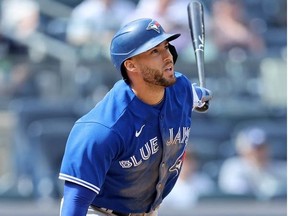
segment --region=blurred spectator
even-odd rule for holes
[[[0,23],[2,32],[4,32],[5,36],[13,38],[15,40],[23,41],[33,34],[33,33],[37,28],[39,24],[40,13],[39,6],[37,2],[33,0],[20,0],[22,1],[14,0],[2,0],[1,3],[1,19]]]
[[[31,65],[27,59],[23,56],[20,60],[15,62],[15,61],[11,62],[11,67],[7,68],[6,67],[7,71],[4,73],[7,73],[6,77],[0,78],[0,97],[9,97],[10,99],[23,98],[36,98],[40,96],[40,91],[39,86],[36,79],[35,72],[32,70]]]
[[[176,184],[171,193],[166,198],[161,206],[166,206],[170,208],[177,209],[181,209],[190,208],[197,203],[199,197],[203,195],[207,195],[213,192],[217,188],[213,181],[209,176],[199,170],[198,159],[195,153],[191,151],[187,150],[185,154],[181,172]]]
[[[188,0],[140,0],[137,5],[136,10],[125,20],[123,24],[132,20],[140,18],[152,18],[158,21],[163,27],[167,32],[176,32],[181,33],[181,38],[173,43],[177,48],[179,55],[183,49],[187,48],[187,44],[191,45],[191,42],[188,24],[188,20],[186,10],[187,12],[187,6],[190,1]]]
[[[33,0],[2,0],[1,3],[1,17],[0,21],[2,38],[8,46],[6,51],[10,54],[27,54],[27,47],[25,46],[25,42],[37,29],[39,24],[40,16],[40,11],[39,6],[37,2]]]
[[[75,46],[80,48],[81,53],[83,58],[88,58],[92,59],[100,55],[108,56],[110,43],[112,36],[119,27],[123,19],[134,10],[135,4],[128,0],[85,0],[73,9],[68,25],[67,30],[67,41]]]
[[[243,52],[247,54],[260,54],[264,52],[265,46],[264,42],[261,36],[257,35],[250,26],[249,22],[246,18],[248,14],[245,14],[245,8],[242,0],[216,0],[212,2],[211,11],[211,36],[214,43],[219,52],[224,54],[230,51],[239,52]]]
[[[39,90],[35,78],[34,73],[31,68],[31,62],[29,58],[30,51],[27,42],[33,35],[38,28],[40,16],[40,11],[38,3],[33,0],[23,0],[19,1],[15,0],[1,0],[0,25],[1,29],[0,36],[0,54],[1,58],[0,71],[0,97],[16,98],[25,97],[39,97]]]
[[[260,200],[270,199],[274,197],[286,195],[286,161],[275,161],[269,154],[269,147],[266,133],[262,129],[254,127],[256,128],[248,128],[243,130],[238,133],[235,142],[238,155],[225,161],[222,166],[219,175],[219,186],[222,191],[229,194],[244,195],[250,195],[254,196]]]

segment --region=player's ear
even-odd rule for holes
[[[129,71],[133,72],[137,69],[136,68],[134,61],[132,59],[128,59],[124,62],[124,66],[128,72]]]

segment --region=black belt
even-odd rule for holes
[[[108,213],[110,213],[114,214],[118,216],[129,216],[132,214],[130,213],[123,213],[108,209],[99,207],[92,205],[91,207],[95,209],[96,210]]]
[[[96,207],[98,206],[91,205],[92,209],[105,213],[111,214],[111,213],[118,216],[143,216],[147,215],[146,216],[150,215],[150,213],[125,213],[119,212],[109,209],[101,207]]]
[[[118,216],[129,216],[130,214],[131,213],[127,214],[128,213],[123,213],[112,210],[112,213]]]

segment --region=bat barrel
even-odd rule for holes
[[[201,88],[206,86],[205,80],[204,65],[204,53],[205,37],[204,20],[203,7],[201,3],[197,1],[194,1],[189,3],[187,8],[188,12],[188,19],[192,42],[195,54],[195,57],[197,66],[198,74],[200,84]]]

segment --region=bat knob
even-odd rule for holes
[[[204,105],[201,107],[197,107],[194,109],[198,112],[206,112],[208,110],[209,106],[209,101],[206,101]]]

